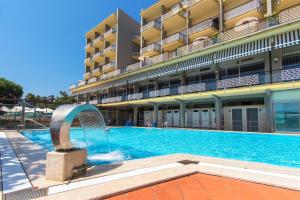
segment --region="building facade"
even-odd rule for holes
[[[112,125],[124,125],[128,124],[154,126],[184,127],[259,132],[273,132],[277,131],[300,132],[300,24],[300,2],[296,0],[185,0],[161,0],[150,7],[141,11],[140,46],[140,61],[132,64],[123,65],[111,72],[115,74],[92,83],[85,83],[85,85],[73,85],[70,92],[79,98],[79,102],[97,104],[103,112],[107,122]],[[91,94],[96,94],[96,99],[91,98]]]

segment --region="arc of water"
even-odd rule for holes
[[[106,130],[106,126],[101,113],[95,106],[86,104],[84,105],[63,105],[58,107],[54,112],[51,119],[50,128],[51,137],[53,145],[56,151],[65,151],[73,149],[74,147],[70,139],[70,130],[73,120],[78,116],[80,117],[81,114],[86,113],[91,113],[94,117],[95,115],[97,119],[93,119],[93,120],[97,120],[96,125],[99,128]],[[82,123],[81,119],[80,122]]]

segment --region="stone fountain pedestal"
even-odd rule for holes
[[[77,150],[72,150],[65,152],[50,152],[47,154],[46,167],[46,178],[47,180],[56,181],[65,181],[70,180],[73,176],[75,167],[76,168],[81,167],[85,165],[86,164],[87,156],[87,150],[85,149],[75,149]]]

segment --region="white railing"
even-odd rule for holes
[[[162,41],[162,44],[165,45],[166,45],[173,42],[177,41],[181,41],[185,43],[186,43],[187,39],[187,36],[182,33],[177,33],[175,34],[170,36]]]
[[[127,99],[130,100],[136,100],[144,98],[143,97],[143,93],[134,93],[136,94],[132,94],[128,95]]]
[[[104,64],[102,68],[103,70],[104,71],[108,71],[112,68],[115,68],[116,67],[116,63],[115,62],[111,62],[109,63],[105,65]]]
[[[117,97],[107,98],[102,99],[102,103],[104,104],[109,103],[119,102],[122,101],[122,97],[120,96]]]
[[[166,20],[166,19],[170,18],[175,15],[180,14],[182,10],[182,5],[180,4],[178,4],[174,6],[170,11],[163,15],[162,16],[162,21]]]
[[[151,57],[152,58],[145,59],[145,61],[143,63],[144,66],[147,66],[162,62],[162,56],[160,53],[159,55]]]
[[[282,72],[282,80],[285,81],[299,80],[300,78],[300,68],[296,68],[292,69],[284,70]]]
[[[104,33],[104,38],[105,38],[111,34],[115,33],[117,30],[117,29],[118,28],[114,27]]]
[[[93,69],[92,72],[94,74],[102,72],[101,71],[101,69],[99,68],[95,68],[97,69]]]
[[[193,43],[189,45],[189,52],[194,52],[199,51],[208,47],[212,46],[213,44],[213,40],[211,38],[207,38],[207,39],[196,41]]]
[[[103,50],[103,53],[105,53],[109,51],[116,51],[116,45],[112,45],[108,47]]]
[[[104,74],[101,76],[101,80],[113,77],[118,76],[120,74],[120,70],[118,69],[119,70],[115,70],[111,72]]]
[[[225,20],[230,20],[234,18],[242,15],[249,12],[254,10],[258,10],[260,13],[262,10],[262,4],[261,0],[253,0],[249,2],[225,12],[224,17]]]
[[[93,42],[89,42],[87,45],[86,43],[85,50],[93,46]]]
[[[97,53],[93,55],[93,59],[97,59],[95,58],[100,57],[104,55],[103,52],[104,51],[101,51],[97,52]]]
[[[69,89],[72,90],[76,88],[77,88],[77,84],[72,84]]]
[[[79,81],[78,82],[78,87],[83,86],[87,83],[85,82],[87,81],[81,80]]]
[[[168,88],[164,89],[151,91],[149,93],[149,97],[153,98],[154,97],[159,97],[166,96],[170,95],[170,89]]]
[[[204,0],[189,0],[189,7],[191,7],[200,2]]]
[[[255,75],[245,76],[220,80],[217,83],[217,88],[220,89],[232,88],[236,87],[247,86],[255,85],[259,84],[259,75],[257,74]]]
[[[204,83],[199,83],[197,84],[193,84],[189,85],[181,86],[178,87],[178,93],[181,94],[189,93],[198,92],[205,91],[206,89],[206,84]]]
[[[97,100],[93,100],[89,101],[89,104],[93,105],[97,105],[98,104],[98,100],[96,99]]]
[[[98,37],[94,39],[93,43],[95,44],[99,42],[100,41],[104,41],[104,36],[103,35],[99,35]]]
[[[97,81],[97,78],[95,77],[93,78],[92,78],[88,80],[88,84],[93,83]]]
[[[152,21],[143,26],[142,26],[141,30],[142,28],[142,32],[143,32],[151,28],[154,28],[160,30],[161,28],[161,23],[159,21],[155,20]]]
[[[127,66],[126,68],[126,72],[132,71],[140,68],[141,67],[141,63],[139,62],[132,64]]]
[[[141,54],[143,54],[150,51],[155,51],[160,52],[161,48],[161,46],[160,45],[156,43],[153,43],[141,49]]]
[[[300,5],[298,6],[296,6],[285,10],[279,13],[279,22],[280,24],[295,20],[300,18]]]
[[[200,32],[206,29],[211,28],[214,26],[214,23],[212,19],[208,19],[208,20],[202,22],[193,26],[194,27],[189,28],[189,34],[192,35],[192,34]]]

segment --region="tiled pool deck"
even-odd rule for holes
[[[155,188],[169,188],[167,192],[173,191],[175,195],[179,193],[176,184],[182,183],[195,193],[195,199],[202,199],[196,195],[204,194],[210,195],[209,191],[205,189],[206,184],[212,184],[207,186],[214,187],[225,194],[227,190],[234,190],[234,193],[240,193],[246,197],[242,199],[253,199],[251,195],[256,195],[257,192],[273,199],[270,193],[274,194],[278,193],[277,197],[286,196],[286,199],[293,199],[288,195],[295,195],[299,200],[300,188],[300,169],[280,167],[258,163],[246,162],[214,158],[205,157],[182,154],[178,154],[128,161],[122,163],[111,165],[93,167],[89,169],[85,175],[74,179],[70,184],[50,181],[45,180],[45,160],[47,151],[30,141],[22,135],[16,132],[11,131],[4,133],[17,156],[17,157],[32,187],[19,191],[10,193],[3,191],[6,199],[14,198],[19,199],[25,199],[22,197],[46,199],[86,199],[105,198],[116,196],[115,198],[125,199],[129,196],[134,196],[135,192],[146,191]],[[204,181],[194,185],[192,182],[196,179],[200,179]],[[165,195],[166,191],[159,189],[154,190]],[[160,199],[171,199],[160,195]],[[241,186],[240,190],[234,187]],[[209,197],[213,200],[218,198]],[[248,190],[242,188],[252,188]],[[203,188],[199,189],[199,185]],[[257,196],[256,200],[260,200]]]

